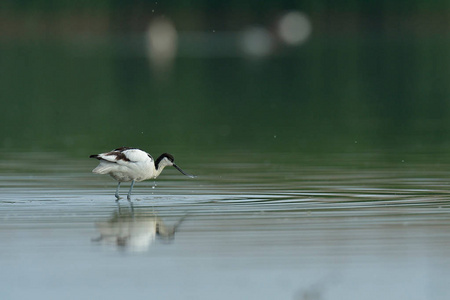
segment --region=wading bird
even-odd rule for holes
[[[119,200],[119,190],[121,182],[127,182],[131,181],[131,185],[127,197],[130,202],[131,193],[135,182],[151,179],[156,179],[166,166],[173,166],[174,167],[183,174],[194,179],[195,176],[186,173],[174,163],[174,158],[171,154],[165,153],[161,154],[155,161],[150,154],[139,149],[127,147],[122,147],[111,151],[94,155],[90,155],[90,158],[95,158],[99,160],[99,165],[91,172],[98,174],[108,174],[118,181],[115,197]]]

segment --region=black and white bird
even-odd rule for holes
[[[108,174],[118,181],[115,197],[119,200],[119,190],[121,182],[132,182],[128,193],[127,198],[130,202],[131,193],[135,182],[151,179],[156,179],[161,173],[166,166],[172,166],[174,167],[183,174],[194,179],[195,176],[186,173],[174,163],[174,158],[171,154],[165,153],[161,154],[155,161],[150,154],[137,148],[121,147],[105,153],[90,155],[90,158],[95,158],[99,160],[99,165],[91,172],[98,174]]]

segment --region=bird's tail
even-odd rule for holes
[[[101,161],[99,165],[91,171],[94,173],[99,174],[108,174],[111,170],[113,166],[113,164],[102,161]]]

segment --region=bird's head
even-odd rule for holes
[[[156,170],[161,170],[161,172],[163,168],[167,166],[172,166],[174,167],[183,174],[189,177],[193,178],[197,177],[196,176],[185,173],[183,170],[174,163],[174,158],[171,154],[167,153],[164,153],[160,155],[155,162],[155,166]]]

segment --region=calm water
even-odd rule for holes
[[[447,299],[450,274],[450,247],[449,163],[433,163],[419,155],[391,161],[373,154],[337,154],[305,157],[289,165],[295,158],[288,154],[223,155],[219,164],[211,157],[199,164],[177,161],[186,171],[197,174],[198,178],[191,180],[172,169],[165,170],[154,189],[154,182],[139,183],[135,186],[132,211],[126,200],[117,205],[113,196],[115,184],[111,178],[89,173],[96,164],[94,160],[71,160],[61,154],[26,153],[19,155],[4,154],[2,160],[0,218],[0,265],[1,299],[97,298],[120,299],[125,297],[169,299]],[[123,186],[122,194],[126,193],[128,186]]]
[[[327,34],[314,27],[311,37],[300,47],[279,46],[271,56],[255,60],[241,55],[205,56],[188,55],[194,41],[186,28],[180,28],[180,48],[171,68],[162,74],[147,58],[143,33],[119,36],[111,33],[92,38],[81,36],[34,36],[34,20],[43,19],[41,28],[53,28],[43,13],[28,17],[19,15],[31,32],[29,36],[0,38],[0,194],[0,299],[121,299],[125,298],[188,299],[276,299],[312,300],[449,299],[450,272],[450,211],[448,186],[450,181],[450,75],[450,40],[444,35],[402,31],[386,16],[388,26],[367,31],[341,32],[331,19],[322,21],[337,29]],[[166,151],[173,154],[181,168],[199,177],[191,180],[172,169],[165,170],[155,186],[152,181],[135,184],[132,209],[126,201],[114,202],[115,181],[90,173],[97,163],[87,156],[122,146],[140,147],[155,156]],[[224,34],[216,33],[204,45],[225,45]],[[378,14],[368,18],[365,12],[357,20],[382,20]]]

